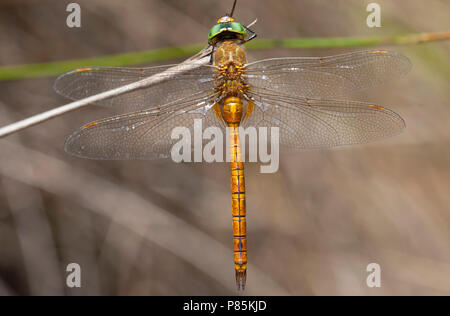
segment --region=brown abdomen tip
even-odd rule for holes
[[[245,290],[246,280],[246,270],[241,270],[243,269],[237,270],[237,269],[235,270],[236,274],[236,282],[237,290],[239,291],[242,290],[240,289]]]

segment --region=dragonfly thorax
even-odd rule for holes
[[[214,65],[221,67],[227,64],[233,63],[237,66],[243,66],[246,62],[246,56],[244,48],[240,45],[239,45],[237,41],[231,40],[227,40],[218,43],[215,49],[214,56]]]
[[[220,103],[220,111],[224,120],[228,125],[233,124],[239,124],[242,118],[242,114],[244,110],[242,99],[248,88],[243,76],[246,70],[246,57],[244,49],[239,44],[234,41],[223,41],[217,47],[214,56],[214,64],[216,67],[216,91],[222,96],[222,100]]]
[[[232,41],[226,41],[221,43],[217,48],[214,55],[214,64],[216,67],[216,91],[225,96],[242,96],[248,87],[243,78],[246,68],[245,66],[246,60],[245,52],[241,46]]]

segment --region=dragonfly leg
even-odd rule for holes
[[[252,40],[257,37],[257,36],[256,32],[255,32],[249,28],[245,26],[244,27],[247,31],[247,32],[251,33],[250,37],[247,38],[242,41],[241,43],[244,44]]]
[[[214,57],[215,47],[216,46],[212,45],[212,51],[210,57],[210,62],[208,63],[213,64],[214,61]]]

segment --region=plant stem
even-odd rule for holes
[[[113,55],[92,58],[73,60],[44,63],[7,66],[0,67],[0,81],[13,80],[58,75],[76,68],[87,66],[127,66],[188,57],[203,49],[203,44],[192,44],[194,45],[181,46]],[[276,40],[272,39],[263,39],[255,40],[246,44],[246,48],[257,50],[280,48],[296,49],[299,48],[329,48],[352,47],[359,47],[381,45],[399,45],[416,44],[433,41],[450,39],[450,30],[445,32],[425,33],[417,33],[404,35],[383,37],[345,37],[323,38],[292,38]]]

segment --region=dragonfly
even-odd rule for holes
[[[405,127],[405,122],[399,115],[383,106],[365,102],[340,100],[340,96],[378,85],[408,72],[412,66],[409,59],[400,53],[380,49],[354,52],[327,57],[293,57],[273,58],[248,62],[243,45],[256,37],[256,33],[233,18],[236,0],[230,13],[221,17],[208,33],[208,44],[212,49],[210,63],[180,72],[171,72],[173,65],[144,68],[109,67],[85,67],[76,69],[61,76],[55,82],[55,91],[75,101],[132,83],[159,73],[168,74],[167,78],[154,85],[93,103],[98,105],[119,108],[123,114],[86,124],[68,138],[65,143],[66,152],[82,158],[113,160],[141,159],[148,160],[170,157],[170,150],[176,141],[171,136],[172,129],[177,126],[184,126],[192,131],[195,120],[201,120],[204,128],[214,126],[228,131],[231,159],[230,164],[232,225],[235,275],[237,290],[245,290],[247,276],[247,241],[244,163],[241,158],[239,127],[279,127],[279,145],[295,149],[324,148],[346,145],[368,143],[399,134]]]

